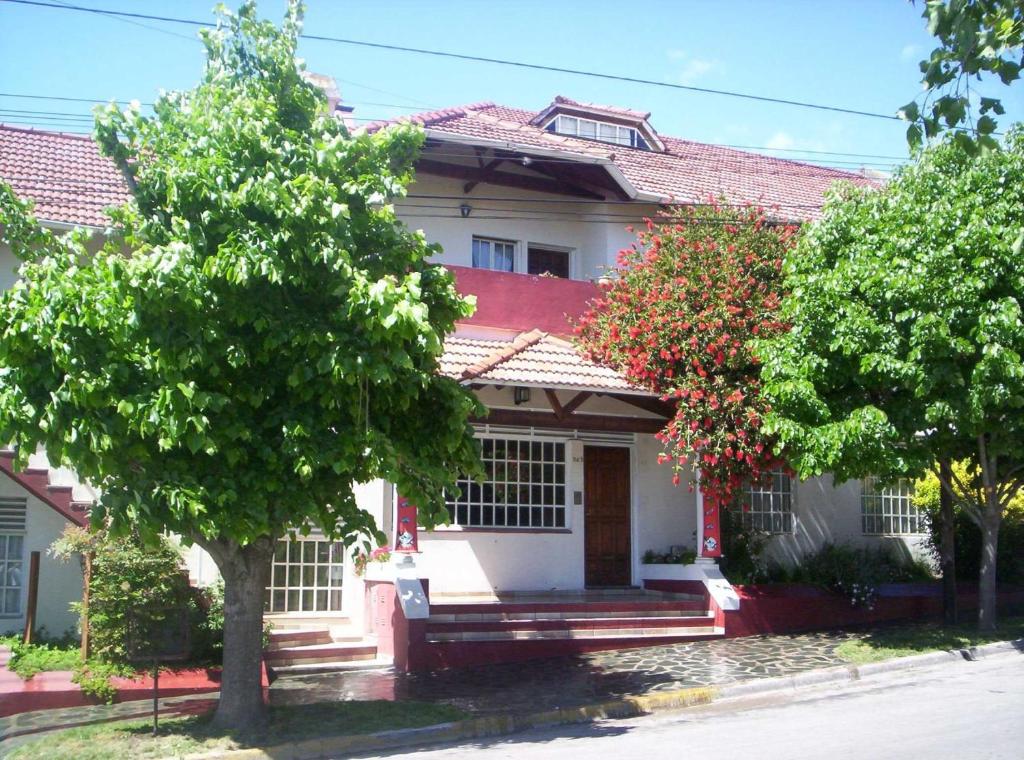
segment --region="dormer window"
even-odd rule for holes
[[[645,150],[650,150],[650,146],[637,129],[616,124],[561,114],[557,116],[547,124],[546,129],[550,132],[583,138]]]

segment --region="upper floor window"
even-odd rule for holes
[[[790,477],[779,469],[771,473],[768,480],[760,484],[750,485],[746,488],[743,515],[744,526],[757,530],[776,534],[791,533],[793,529],[792,500],[792,485]]]
[[[547,130],[556,133],[576,136],[640,149],[649,150],[649,146],[637,129],[589,119],[563,115],[559,115],[546,126]]]
[[[862,513],[862,529],[864,534],[875,535],[908,535],[924,533],[926,529],[925,519],[913,504],[913,487],[909,480],[901,479],[888,485],[876,477],[870,477],[863,480],[861,497]]]
[[[485,476],[481,483],[462,477],[457,482],[458,489],[446,493],[446,504],[452,524],[467,527],[502,528],[566,528],[566,444],[561,442],[506,438],[485,438],[480,440]]]
[[[545,275],[568,279],[570,275],[570,255],[568,251],[547,249],[530,246],[527,252],[527,273],[534,275]]]
[[[472,267],[478,268],[509,272],[514,272],[515,248],[515,242],[498,240],[474,236],[472,242]]]

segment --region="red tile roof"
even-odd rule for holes
[[[0,179],[9,184],[20,198],[34,201],[37,219],[105,227],[109,222],[102,209],[123,204],[129,197],[122,177],[112,162],[101,155],[94,141],[88,136],[20,128],[0,124]]]
[[[612,369],[598,365],[582,357],[570,342],[539,331],[530,331],[509,340],[476,338],[457,335],[447,337],[441,363],[442,373],[457,380],[502,384],[528,385],[608,392],[637,392],[638,390]]]
[[[825,192],[834,182],[842,180],[865,186],[877,186],[877,182],[858,173],[719,146],[658,135],[666,147],[664,152],[636,149],[548,132],[530,122],[541,113],[484,102],[407,117],[437,134],[513,143],[527,148],[540,148],[610,160],[638,191],[657,195],[661,200],[689,203],[720,197],[732,202],[757,204],[776,211],[779,216],[795,220],[813,219],[819,215]],[[616,109],[624,114],[643,116],[640,112]],[[610,112],[618,107],[596,106],[593,108]],[[377,122],[366,129],[377,129],[387,122]]]

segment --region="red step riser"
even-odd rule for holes
[[[665,644],[712,640],[723,638],[722,633],[710,636],[684,636],[658,639],[654,645],[651,639],[636,638],[610,639],[600,641],[572,639],[547,640],[481,641],[432,642],[427,644],[418,662],[414,664],[413,670],[428,670],[452,667],[464,667],[477,665],[526,661],[543,658],[603,651],[658,646]]]
[[[641,612],[650,610],[665,611],[707,611],[707,602],[703,600],[680,600],[676,601],[622,602],[556,603],[527,604],[505,603],[449,604],[430,604],[431,615],[452,614],[502,614],[547,612],[552,613],[589,612]]]
[[[297,661],[304,659],[319,659],[331,657],[339,661],[343,661],[348,658],[358,657],[377,654],[377,646],[365,646],[363,647],[355,647],[332,649],[325,649],[306,651],[299,651],[284,649],[267,651],[264,655],[265,660],[270,664],[280,660]]]
[[[614,619],[540,620],[428,623],[425,630],[429,633],[454,633],[461,632],[567,630],[579,631],[615,629],[639,629],[705,627],[715,624],[712,617],[690,617],[670,618],[664,617],[639,619],[622,618]]]

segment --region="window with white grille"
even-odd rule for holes
[[[566,528],[566,446],[564,442],[543,441],[507,438],[484,438],[480,440],[485,479],[480,483],[464,478],[458,481],[458,491],[447,493],[447,508],[453,525],[504,529],[527,528]]]
[[[301,539],[286,538],[278,541],[272,562],[270,583],[265,602],[265,611],[271,613],[294,612],[336,612],[342,610],[342,588],[344,553],[344,543],[311,538]]]
[[[27,499],[20,497],[0,497],[0,616],[20,616],[24,578],[24,533],[26,525]]]
[[[908,479],[900,479],[894,483],[887,484],[877,478],[871,477],[863,480],[861,497],[862,511],[862,529],[864,534],[873,535],[912,535],[926,532],[927,527],[925,518],[913,504],[913,486]]]
[[[793,529],[792,500],[792,485],[790,477],[782,471],[774,471],[765,482],[747,487],[745,493],[746,502],[744,506],[743,517],[744,526],[756,530],[777,534],[791,533]]]

